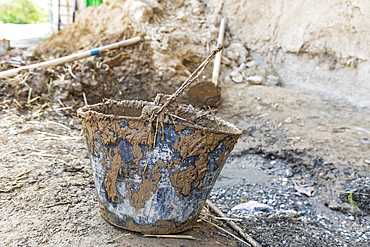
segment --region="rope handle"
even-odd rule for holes
[[[201,65],[191,74],[183,84],[179,87],[175,93],[171,95],[171,96],[156,113],[157,115],[165,108],[169,105],[186,89],[191,85],[194,80],[198,78],[210,61],[214,59],[215,55],[223,49],[223,48],[222,44],[218,44],[218,45],[211,53]]]

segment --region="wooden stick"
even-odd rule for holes
[[[134,44],[138,43],[141,39],[141,38],[142,37],[138,36],[133,38],[112,44],[94,49],[63,57],[43,62],[22,67],[0,72],[0,78],[10,77],[15,75],[19,72],[23,70],[33,69],[36,68],[53,66],[58,64],[65,63],[84,58],[100,54],[102,52]]]
[[[128,236],[132,234],[130,233],[126,233],[128,234],[123,234],[113,239],[107,241],[106,244],[111,243],[115,242],[114,241],[119,239],[125,236]]]
[[[248,246],[252,246],[240,238],[226,230],[219,226],[209,221],[204,218],[201,217],[201,221],[202,220],[210,224],[223,231],[230,235],[241,242],[247,245]]]
[[[65,201],[64,202],[60,202],[50,205],[43,206],[46,208],[48,208],[61,205],[69,204],[72,202]]]
[[[231,221],[225,219],[226,222],[235,230],[247,241],[254,247],[261,247],[261,245],[257,242],[250,236],[241,229],[238,225]],[[219,209],[209,200],[208,201],[208,198],[206,202],[209,207],[220,216],[224,218],[226,218],[226,215]]]
[[[218,81],[219,77],[220,69],[222,55],[222,51],[220,52],[215,55],[214,66],[212,76],[212,81],[215,85],[216,86],[218,85]],[[224,36],[225,26],[225,19],[223,18],[222,17],[219,29],[218,44],[222,44],[223,45]]]

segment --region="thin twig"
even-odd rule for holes
[[[22,107],[19,102],[15,99],[14,100],[15,102],[21,109]]]
[[[45,122],[55,124],[62,127],[67,129],[70,130],[71,130],[71,128],[63,124],[56,122],[48,120]]]
[[[201,215],[213,217],[215,219],[229,220],[234,221],[242,221],[242,219],[238,219],[225,217],[218,217],[211,214],[205,213],[200,213]]]
[[[55,111],[62,110],[71,110],[74,108],[70,107],[61,107],[63,108],[58,108],[54,109]]]
[[[66,201],[68,202],[60,202],[50,205],[45,206],[43,207],[48,208],[61,205],[69,204],[71,202]]]
[[[9,182],[11,183],[1,184],[0,185],[0,192],[6,192],[4,193],[11,192],[13,189],[22,187],[24,185],[23,183],[19,183],[19,184],[15,182]],[[9,186],[10,184],[10,187],[6,188],[6,186]]]
[[[88,104],[85,92],[83,92],[83,95],[85,106],[88,105]]]
[[[40,96],[38,96],[28,101],[27,104],[29,104],[36,100],[40,98]]]
[[[185,119],[180,117],[173,114],[167,114],[173,117],[177,118],[183,121],[187,122],[189,121]]]
[[[151,235],[147,234],[142,236],[147,237],[152,237],[167,238],[185,239],[197,240],[192,236],[182,235]]]
[[[62,99],[58,99],[58,101],[63,108],[67,108],[66,107],[62,101],[60,100]]]
[[[155,145],[158,131],[159,117],[157,117],[156,126],[155,136],[154,137],[153,148],[155,148]]]
[[[107,241],[106,244],[111,243],[115,242],[114,241],[119,239],[125,236],[128,236],[132,234],[130,233],[126,233],[128,234],[123,234],[113,239]]]
[[[32,88],[29,88],[29,92],[27,102],[29,102],[31,98],[32,90]]]
[[[370,196],[370,194],[361,193],[357,192],[350,192],[337,190],[333,190],[336,192],[343,193],[352,194],[350,193],[356,194],[368,196]]]
[[[32,169],[28,169],[30,170],[26,170],[20,174],[16,176],[18,178],[32,171]]]
[[[254,247],[261,247],[261,245],[257,242],[250,236],[246,233],[237,225],[233,222],[228,220],[224,220],[235,230],[247,241]],[[219,209],[209,200],[208,201],[208,198],[206,202],[209,207],[220,216],[226,218],[226,215]]]
[[[75,79],[78,78],[73,74],[72,70],[71,65],[68,65],[68,70],[71,76]]]
[[[38,133],[54,137],[56,137],[64,139],[70,139],[79,138],[79,136],[65,136],[51,133],[39,131],[35,131]]]
[[[209,221],[202,217],[200,217],[200,219],[210,224],[223,231],[230,235],[241,242],[247,245],[248,246],[252,246],[240,238],[226,230],[217,225],[212,222]]]

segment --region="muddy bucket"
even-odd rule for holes
[[[78,110],[78,114],[82,121],[90,155],[94,178],[101,209],[101,214],[109,223],[122,228],[147,234],[166,234],[179,232],[192,228],[204,204],[216,181],[229,154],[232,150],[241,133],[237,127],[209,113],[191,107],[172,105],[157,117],[154,113],[160,107],[152,102],[136,101],[117,101],[109,100],[103,103],[83,107]]]

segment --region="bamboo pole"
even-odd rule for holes
[[[43,62],[9,70],[0,72],[0,78],[10,77],[15,75],[19,72],[23,70],[33,69],[36,68],[53,66],[58,64],[65,63],[84,58],[100,54],[102,52],[126,46],[131,45],[138,43],[141,39],[141,38],[142,37],[138,36],[136,37],[122,41],[112,44],[104,46],[94,49],[63,57]]]

